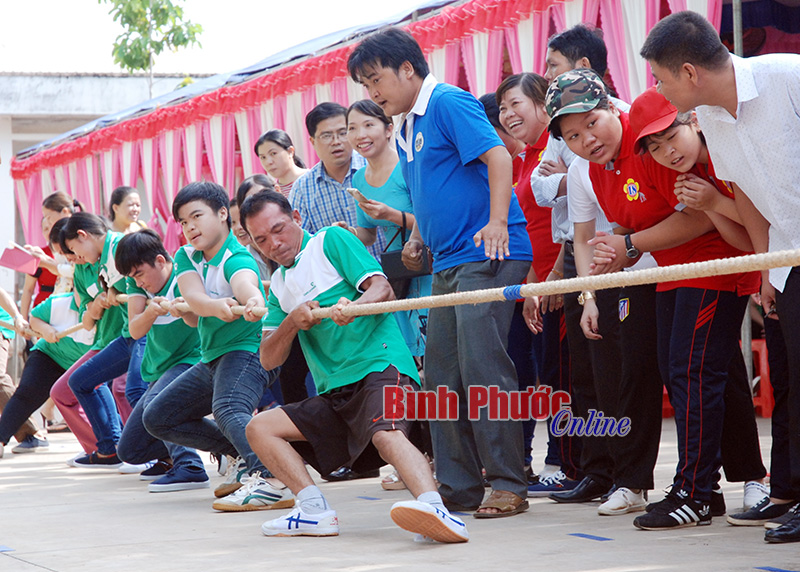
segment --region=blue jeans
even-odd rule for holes
[[[163,459],[171,456],[174,465],[193,466],[202,469],[204,464],[195,450],[169,442],[164,442],[152,436],[146,429],[142,420],[144,412],[150,403],[167,387],[177,378],[192,366],[189,364],[178,364],[168,370],[158,380],[147,385],[144,395],[137,402],[123,430],[118,445],[118,454],[123,461],[133,464],[141,464],[154,459]]]
[[[97,440],[97,449],[100,454],[110,455],[115,453],[117,443],[120,437],[122,424],[109,386],[112,380],[128,371],[132,350],[135,344],[144,344],[144,339],[136,340],[120,336],[74,371],[68,380],[68,385],[83,408]]]
[[[146,337],[143,337],[131,347],[131,355],[128,370],[125,389],[125,397],[131,407],[135,407],[138,402],[144,394],[150,384],[144,381],[141,376],[141,364],[143,359],[146,346]]]
[[[269,474],[248,443],[244,431],[267,387],[276,379],[279,369],[265,371],[260,365],[258,355],[252,352],[240,350],[230,352],[209,363],[198,363],[187,370],[161,391],[146,407],[143,416],[144,426],[150,434],[166,442],[171,442],[215,453],[243,457],[251,474],[260,470],[265,476]],[[208,413],[213,413],[214,420],[206,419]]]

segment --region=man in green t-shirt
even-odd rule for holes
[[[394,465],[416,500],[395,503],[391,510],[392,519],[402,528],[442,542],[467,542],[468,533],[464,522],[448,513],[437,490],[426,458],[408,439],[410,421],[385,415],[383,401],[385,387],[414,391],[419,383],[416,366],[393,316],[385,314],[349,318],[341,312],[347,306],[393,299],[393,292],[380,266],[356,237],[340,227],[325,227],[312,236],[300,228],[300,216],[280,193],[263,191],[248,198],[240,208],[241,222],[261,252],[280,265],[272,277],[260,351],[261,364],[267,369],[279,367],[288,356],[293,340],[298,337],[320,395],[259,414],[247,427],[247,437],[254,451],[295,494],[299,505],[286,516],[263,523],[262,530],[266,536],[338,536],[338,519],[304,466],[304,460],[324,475],[344,464],[359,472],[377,468],[388,462]],[[332,320],[314,318],[311,310],[322,306],[334,306]]]
[[[148,486],[149,492],[166,492],[208,488],[209,480],[200,457],[194,449],[157,439],[148,433],[143,422],[143,414],[150,402],[177,378],[200,360],[199,340],[196,314],[181,312],[176,305],[183,301],[178,288],[175,267],[159,236],[150,228],[126,235],[119,241],[115,256],[116,267],[127,279],[129,326],[131,336],[136,339],[147,337],[141,368],[141,376],[147,387],[144,393],[134,405],[133,410],[124,427],[118,446],[118,454],[123,461],[133,464],[141,464],[153,459],[159,460],[156,466],[144,472],[144,476],[154,479]],[[169,311],[161,306],[164,301],[170,304]]]
[[[277,376],[278,370],[264,371],[259,365],[260,317],[251,312],[255,307],[265,307],[264,293],[253,256],[240,245],[231,231],[227,194],[220,185],[204,181],[190,183],[177,194],[172,204],[173,215],[188,242],[175,255],[176,275],[181,294],[197,317],[201,360],[178,377],[147,405],[143,418],[144,424],[150,434],[162,440],[215,453],[243,457],[247,470],[241,472],[242,480],[233,486],[239,488],[218,487],[214,494],[221,497],[211,505],[215,510],[236,512],[280,508],[294,505],[294,498],[289,489],[272,487],[262,478],[270,474],[248,444],[244,429],[267,389]],[[232,307],[244,305],[243,316],[234,314]],[[214,421],[205,418],[213,412]]]

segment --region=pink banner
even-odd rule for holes
[[[608,62],[609,70],[620,99],[631,102],[631,93],[628,73],[627,52],[622,7],[618,0],[602,0],[600,7],[605,40],[608,48]]]

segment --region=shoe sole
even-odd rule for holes
[[[220,498],[227,496],[232,493],[237,491],[243,485],[239,482],[233,484],[224,484],[217,487],[214,491],[215,497]]]
[[[551,494],[555,493],[568,492],[568,488],[563,490],[553,491],[544,491],[528,492],[527,498],[548,498]]]
[[[226,504],[219,502],[214,502],[212,505],[212,509],[223,512],[244,512],[264,510],[272,510],[289,508],[293,508],[295,504],[295,499],[290,499],[288,500],[283,500],[267,505],[258,505],[254,504],[238,505]]]
[[[95,464],[87,465],[75,463],[71,466],[78,468],[95,469],[103,469],[118,470],[121,464],[111,464],[107,465],[101,464]]]
[[[759,519],[755,520],[747,519],[738,519],[733,517],[729,515],[726,520],[730,524],[736,526],[764,526],[771,519]]]
[[[45,450],[43,451],[49,450],[49,447],[36,447],[34,448],[26,448],[18,450],[15,448],[11,450],[12,454],[27,454],[34,453],[40,450]]]
[[[196,483],[177,483],[166,485],[156,485],[151,483],[148,487],[148,491],[152,493],[170,492],[201,489],[209,488],[210,484],[207,482],[198,482]]]
[[[281,531],[271,531],[265,530],[262,526],[262,532],[265,536],[274,537],[294,537],[299,536],[322,537],[339,536],[339,532],[338,529],[329,529],[315,532],[305,531],[300,531],[292,533]]]
[[[626,514],[643,511],[645,510],[645,505],[635,505],[633,506],[627,507],[620,509],[602,509],[602,507],[598,507],[598,514],[602,516],[614,516]]]
[[[410,532],[421,534],[439,542],[448,543],[460,543],[468,541],[468,536],[461,535],[449,528],[436,514],[407,507],[398,507],[391,510],[390,515],[393,521],[401,528]]]
[[[786,523],[777,523],[769,521],[766,521],[763,525],[765,529],[769,530],[773,530],[778,528],[784,524]]]
[[[148,482],[156,480],[162,477],[166,474],[166,472],[159,475],[139,475],[139,480],[141,481]]]
[[[695,526],[703,526],[710,525],[712,521],[696,521],[688,523],[682,524],[677,524],[673,526],[663,527],[653,527],[643,526],[634,521],[634,526],[642,530],[655,531],[671,530],[674,529],[685,528]]]

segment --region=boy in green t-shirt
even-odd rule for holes
[[[304,460],[324,475],[345,464],[359,472],[377,468],[388,462],[394,465],[416,500],[395,503],[391,510],[392,519],[402,528],[442,542],[467,542],[468,535],[465,523],[450,514],[437,491],[427,460],[408,439],[411,421],[385,415],[383,399],[386,387],[415,391],[419,383],[416,365],[391,313],[353,318],[342,315],[344,306],[394,299],[393,291],[379,265],[355,235],[339,227],[325,227],[312,236],[300,228],[300,216],[280,193],[263,191],[245,200],[240,210],[242,224],[262,253],[281,265],[272,275],[267,316],[264,321],[265,333],[261,343],[261,364],[266,368],[276,368],[286,360],[294,340],[298,336],[320,395],[259,414],[248,426],[247,435],[254,450],[296,494],[299,506],[287,515],[264,523],[261,530],[267,536],[338,536],[338,519],[304,466]],[[316,319],[310,311],[323,305],[333,307],[332,321]]]
[[[261,368],[258,355],[262,320],[252,312],[253,308],[265,306],[263,287],[260,282],[255,261],[247,250],[239,244],[232,232],[226,192],[221,186],[210,182],[194,182],[183,188],[172,203],[173,216],[181,226],[188,243],[175,254],[176,277],[181,294],[198,318],[200,361],[177,378],[147,405],[143,417],[144,425],[152,435],[162,440],[215,453],[243,457],[247,467],[240,485],[246,485],[212,504],[216,510],[237,512],[287,507],[295,503],[289,489],[270,486],[261,476],[271,476],[248,444],[244,430],[264,393],[277,376],[277,368],[268,372]],[[231,307],[245,305],[243,316],[234,315]],[[231,490],[220,486],[214,493],[221,497]],[[212,412],[215,422],[205,418]]]
[[[196,315],[182,312],[174,306],[183,300],[178,289],[175,267],[159,236],[153,230],[145,229],[125,236],[119,241],[115,256],[116,265],[120,272],[127,277],[129,328],[132,337],[138,339],[146,336],[147,341],[141,366],[141,375],[147,386],[144,394],[140,397],[124,427],[118,446],[118,453],[123,461],[133,464],[141,464],[153,459],[160,459],[158,464],[144,473],[155,479],[148,487],[149,492],[168,492],[209,487],[209,479],[199,456],[194,449],[157,439],[148,433],[142,419],[146,407],[163,389],[200,360],[199,341]],[[169,311],[161,306],[164,301],[170,304]]]

